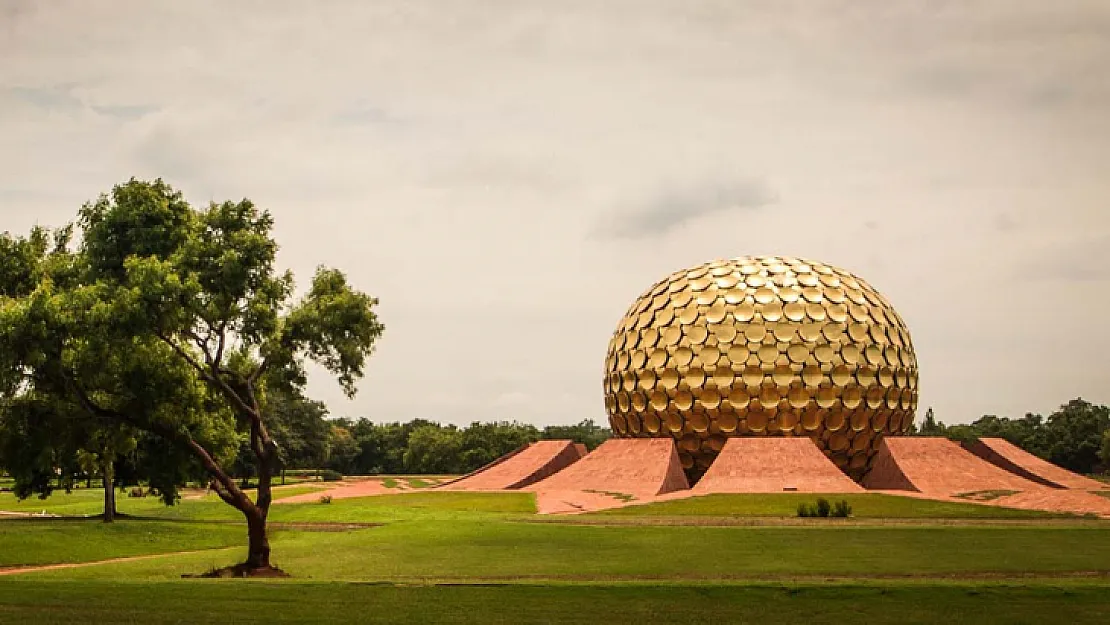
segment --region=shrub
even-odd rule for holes
[[[343,479],[343,475],[337,471],[327,469],[322,471],[321,472],[321,479],[326,482],[332,482],[339,481]]]
[[[797,516],[805,518],[817,516],[817,512],[814,507],[804,503],[799,503],[797,510]]]
[[[841,518],[846,518],[850,516],[852,512],[852,506],[845,500],[840,500],[835,505],[830,516]]]
[[[332,501],[332,496],[328,495],[324,495],[319,498],[319,503],[324,504],[330,504]]]
[[[831,506],[829,501],[823,498],[819,498],[816,503],[817,516],[822,517],[828,517],[831,510]]]

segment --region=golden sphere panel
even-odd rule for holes
[[[882,436],[902,435],[912,426],[918,399],[917,362],[908,328],[886,299],[863,279],[824,263],[798,258],[758,256],[715,261],[674,273],[647,290],[630,306],[609,343],[603,387],[611,427],[617,437],[668,436],[678,441],[681,461],[691,478],[696,480],[712,462],[728,436],[809,436],[836,465],[857,480],[867,473]]]

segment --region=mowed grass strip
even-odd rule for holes
[[[844,499],[853,507],[852,516],[857,518],[928,519],[1024,519],[1078,518],[1072,515],[980,505],[968,503],[939,501],[875,493],[853,494],[831,494],[775,493],[771,494],[715,494],[600,511],[586,516],[680,517],[685,516],[716,517],[796,517],[799,504],[814,504],[818,498],[822,497],[833,503]]]
[[[350,623],[508,623],[735,623],[839,625],[858,622],[906,625],[943,622],[990,623],[998,622],[1096,624],[1110,621],[1110,587],[1034,587],[966,585],[813,586],[749,587],[669,585],[653,586],[385,586],[217,581],[133,584],[93,582],[39,583],[20,582],[0,584],[0,623],[72,624],[77,623]]]
[[[209,526],[124,520],[109,524],[96,520],[17,519],[13,520],[0,520],[0,568],[6,568],[50,564],[86,562],[133,556],[219,548],[245,544],[245,529],[221,525]]]
[[[432,491],[421,491],[399,494],[334,500],[330,503],[275,504],[271,509],[270,519],[274,521],[297,522],[381,522],[420,518],[437,518],[445,520],[481,516],[530,515],[536,512],[534,495],[530,493],[479,493]],[[156,498],[118,498],[117,508],[121,513],[142,517],[174,520],[241,521],[243,515],[212,495],[204,497],[182,499],[172,506],[166,506]],[[71,516],[99,515],[102,511],[102,491],[98,489],[81,489],[69,493],[59,492],[44,500],[36,498],[18,501],[10,494],[0,495],[0,510],[27,513],[45,512],[56,515]],[[315,486],[296,486],[283,489],[275,489],[275,500],[320,490]]]
[[[298,579],[391,582],[457,581],[467,583],[537,581],[682,581],[817,578],[986,578],[1040,576],[1110,575],[1110,528],[1090,527],[768,527],[602,526],[543,524],[492,519],[454,521],[409,520],[369,529],[324,533],[282,531],[273,535],[273,561]],[[234,563],[242,554],[235,552],[173,556],[158,560],[109,564],[86,569],[42,572],[30,575],[70,579],[91,578],[130,580],[168,579]]]

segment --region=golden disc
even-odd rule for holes
[[[694,353],[689,347],[679,346],[674,352],[671,359],[675,366],[680,367],[684,367],[689,365],[693,359]]]
[[[656,389],[651,391],[649,401],[651,406],[654,410],[661,411],[665,410],[669,402],[669,399],[666,394],[662,389]]]
[[[682,377],[687,386],[693,389],[701,388],[706,383],[706,375],[703,369],[699,367],[692,367],[684,373]]]
[[[727,400],[729,404],[733,409],[740,410],[747,408],[750,402],[750,396],[745,388],[738,387],[734,387],[730,389]]]

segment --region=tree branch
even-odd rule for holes
[[[257,411],[245,402],[241,396],[219,375],[219,371],[205,366],[200,363],[166,335],[159,331],[155,334],[162,341],[168,345],[210,383],[216,385],[227,398],[231,400],[235,407],[247,416],[252,421],[261,421]]]
[[[148,431],[169,442],[185,448],[200,460],[202,464],[218,483],[225,488],[227,497],[221,495],[221,499],[244,513],[254,505],[249,499],[212,457],[210,453],[190,436],[154,422],[142,422],[124,413],[97,405],[88,394],[72,376],[63,372],[63,377],[84,409],[97,417],[109,419],[131,426],[143,431]]]

